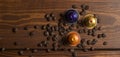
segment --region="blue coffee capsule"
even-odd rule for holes
[[[65,13],[65,17],[66,21],[70,22],[68,23],[73,23],[77,21],[79,17],[79,14],[76,10],[72,9],[70,10],[69,10]]]

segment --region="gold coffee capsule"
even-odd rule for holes
[[[84,25],[89,29],[93,29],[97,24],[97,18],[92,14],[88,14],[84,16],[83,21]]]
[[[81,39],[79,33],[78,33],[74,31],[70,32],[69,32],[67,36],[67,40],[68,40],[70,46],[78,46],[76,45],[80,44]]]

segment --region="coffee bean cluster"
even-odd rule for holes
[[[48,22],[53,21],[58,21],[57,25],[53,25],[49,23],[44,25],[40,26],[41,29],[43,30],[43,35],[45,36],[46,40],[44,40],[37,44],[38,47],[44,47],[48,48],[44,50],[46,50],[46,52],[61,50],[64,51],[68,50],[67,51],[71,52],[72,56],[72,57],[76,57],[75,49],[76,50],[83,50],[84,52],[91,51],[95,50],[94,45],[95,45],[101,40],[99,39],[103,39],[106,38],[106,34],[104,33],[97,33],[97,31],[101,31],[102,29],[102,27],[98,25],[92,29],[89,29],[85,28],[81,20],[79,20],[75,23],[67,23],[64,19],[64,14],[60,14],[61,19],[60,17],[60,19],[56,19],[56,17],[54,13],[49,13],[45,15],[45,18]],[[88,37],[90,36],[91,37],[93,38],[89,38],[80,37],[82,38],[80,42],[81,43],[76,46],[77,47],[71,48],[61,48],[61,46],[64,46],[68,44],[66,40],[66,35],[71,31],[76,31],[80,34],[88,35]],[[89,9],[89,6],[85,4],[83,4],[79,7],[81,7],[82,11],[81,10],[79,14],[84,16],[87,12],[85,11]],[[26,48],[26,50],[30,50],[34,53],[38,51],[39,50],[35,49]],[[18,30],[18,28],[14,27],[12,29],[13,34],[14,32],[15,34]],[[34,31],[30,31],[32,32],[29,32],[29,36],[32,37],[34,35]],[[19,55],[23,55],[24,54],[23,50],[22,50],[18,51],[18,53]],[[75,5],[72,5],[73,10],[74,9],[79,8]],[[105,40],[102,44],[105,46],[106,44],[107,46],[107,42]],[[38,29],[40,27],[37,26],[33,26],[34,29]],[[26,26],[22,29],[27,30],[28,30],[28,27]],[[19,43],[17,42],[12,43],[15,45],[19,45]],[[47,47],[51,44],[52,44],[51,47],[52,45],[52,49]],[[1,48],[1,51],[5,51],[5,48]],[[52,41],[52,43],[49,42]],[[100,24],[99,20],[98,21]]]

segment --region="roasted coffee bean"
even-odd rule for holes
[[[24,30],[28,30],[28,29],[27,25],[25,28],[24,26]]]
[[[25,50],[30,50],[30,48],[25,48]]]
[[[16,42],[12,43],[16,46],[19,44]]]
[[[86,39],[81,39],[81,43],[85,43]]]
[[[103,35],[99,34],[98,33],[97,38],[101,38],[102,36]]]
[[[55,33],[53,32],[49,32],[50,37],[51,36],[55,35]]]
[[[36,49],[32,49],[32,53],[35,53],[39,50]]]
[[[78,7],[76,5],[72,5],[72,8],[76,9]]]
[[[91,45],[95,45],[96,44],[98,40],[97,39],[93,39],[91,42]]]
[[[55,21],[56,19],[56,17],[52,17],[52,20]]]
[[[50,17],[54,17],[56,16],[52,13],[50,13]]]
[[[41,47],[44,45],[41,43],[40,43],[36,46]]]
[[[50,49],[46,49],[46,52],[50,52],[51,50]]]
[[[15,33],[16,33],[18,29],[14,27],[13,29],[12,27],[12,32]]]
[[[54,26],[55,31],[58,31],[59,30],[58,26]]]
[[[87,45],[90,45],[91,43],[91,41],[89,40],[87,40]]]
[[[48,42],[50,39],[50,37],[47,37]]]
[[[83,33],[83,30],[79,30],[78,33]]]
[[[76,51],[72,48],[67,50],[70,52],[72,52]]]
[[[89,50],[87,48],[83,48],[83,51],[86,52]]]
[[[86,12],[87,11],[83,10],[78,14],[83,15],[87,14],[86,13]],[[82,24],[81,22],[80,26]]]
[[[44,45],[49,44],[47,43],[49,42],[45,41],[40,42]]]
[[[86,33],[87,31],[87,29],[83,29],[83,32]]]
[[[35,29],[39,28],[38,27],[36,24],[34,27],[33,25],[34,29]]]
[[[33,57],[31,54],[29,57]]]
[[[53,47],[53,51],[57,51],[59,49],[57,47]]]
[[[104,39],[106,36],[103,32],[101,35]]]
[[[72,57],[76,57],[77,56],[75,52],[72,52]]]
[[[50,17],[50,15],[48,14],[46,14],[45,17],[46,18]]]
[[[81,45],[82,44],[78,44],[77,46],[78,48],[82,48]]]
[[[52,45],[53,47],[57,47],[58,44],[57,43],[53,43]]]
[[[107,45],[107,42],[103,42],[103,45]]]
[[[46,36],[50,36],[50,33],[47,31],[45,31],[44,34]]]
[[[54,25],[52,28],[51,26],[51,30],[54,31],[55,31]]]
[[[99,29],[97,30],[101,30],[101,26],[97,28]]]
[[[23,55],[24,53],[24,51],[19,51],[18,53],[19,55]]]
[[[52,37],[53,42],[54,41],[57,41],[58,40],[57,37]]]
[[[82,9],[87,10],[89,9],[89,6],[85,4],[82,4],[81,7]]]
[[[47,26],[43,25],[42,24],[41,29],[45,30],[47,28],[45,27]]]
[[[53,50],[56,51],[58,48],[58,44],[57,43],[53,43],[52,46],[53,46]]]
[[[96,33],[94,32],[93,31],[91,35],[93,36],[96,36]]]
[[[1,50],[2,52],[6,50],[6,48],[0,48],[0,52]]]
[[[32,32],[29,32],[29,36],[33,36],[34,35],[34,31],[30,31]]]
[[[92,30],[88,30],[87,32],[89,36],[90,35],[92,34]]]
[[[64,22],[63,24],[64,26],[68,26],[68,24]]]
[[[98,17],[97,19],[97,23],[100,23],[100,19]]]
[[[90,47],[91,52],[92,51],[95,50],[94,47]]]

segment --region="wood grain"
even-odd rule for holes
[[[27,48],[41,48],[37,46],[37,44],[44,40],[46,40],[46,37],[43,35],[44,31],[40,28],[41,26],[49,23],[53,25],[57,25],[58,21],[59,18],[60,20],[60,14],[65,12],[66,10],[71,9],[72,5],[76,5],[79,12],[81,11],[81,7],[79,7],[83,4],[87,4],[90,7],[88,11],[87,9],[87,13],[97,14],[96,15],[99,20],[100,18],[100,24],[97,25],[102,26],[102,30],[97,32],[98,33],[106,33],[107,37],[104,39],[100,39],[99,41],[94,47],[98,49],[104,49],[102,50],[98,50],[87,52],[77,51],[78,54],[76,55],[79,57],[120,57],[120,36],[119,37],[120,31],[120,15],[120,1],[118,0],[91,0],[93,1],[87,0],[49,0],[0,0],[0,48],[16,49]],[[50,54],[43,51],[42,55],[39,55],[39,52],[35,54],[34,53],[34,57],[51,57],[55,56],[60,57],[69,57],[72,55],[68,52],[67,51],[65,55],[64,52],[65,51],[61,51],[51,52]],[[11,55],[12,52],[17,52],[13,50],[10,51],[8,52],[6,51],[2,53],[1,51],[0,56],[1,57],[28,57],[29,55],[20,56],[15,53],[15,55]],[[57,20],[48,22],[45,17],[46,14],[50,14],[48,13],[54,13],[55,17],[56,15],[56,19]],[[92,39],[97,37],[92,37],[85,34],[81,34],[81,37],[88,39],[90,38]],[[103,40],[108,42],[108,46],[107,44],[106,46],[102,45]],[[13,33],[12,30],[15,26],[17,29],[16,33]],[[31,37],[29,36],[29,32],[33,32],[34,35]],[[18,42],[18,46],[13,45],[14,42]],[[24,30],[24,27],[28,26],[28,30]],[[34,26],[38,26],[38,28],[34,30]],[[52,48],[51,44],[50,44],[49,48]],[[50,41],[50,43],[52,43],[54,42]],[[10,54],[8,53],[10,52]],[[58,56],[59,55],[61,56]]]

